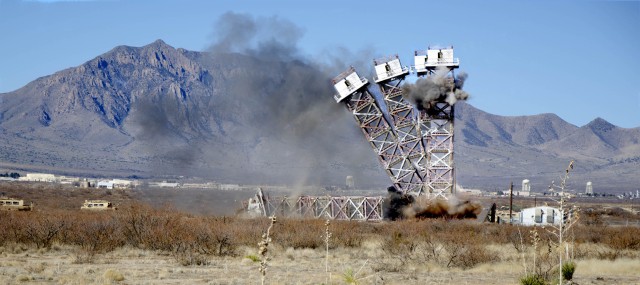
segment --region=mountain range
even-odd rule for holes
[[[327,70],[304,60],[283,58],[267,51],[253,54],[190,51],[172,47],[160,40],[142,47],[119,46],[81,65],[39,78],[13,92],[0,94],[0,168],[74,175],[169,178],[181,176],[198,177],[233,183],[344,184],[344,176],[353,175],[360,186],[384,188],[390,182],[348,112],[332,99],[333,90]],[[581,127],[570,124],[553,114],[508,117],[489,114],[460,101],[455,108],[455,155],[456,179],[463,187],[490,190],[504,190],[512,180],[517,186],[522,179],[531,179],[533,191],[543,191],[563,174],[570,160],[576,160],[568,187],[583,192],[586,181],[593,181],[595,192],[614,192],[631,191],[640,187],[640,128],[624,129],[598,118]]]

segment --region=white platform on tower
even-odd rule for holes
[[[368,84],[368,80],[363,77],[359,77],[357,73],[353,67],[344,72],[335,78],[333,80],[334,87],[339,94],[334,95],[334,99],[338,102],[340,102],[363,87]]]
[[[453,48],[435,49],[430,48],[425,51],[416,51],[414,59],[414,71],[419,74],[428,72],[434,70],[439,67],[445,67],[450,69],[459,68],[459,59],[453,57]]]

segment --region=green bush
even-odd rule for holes
[[[525,276],[520,279],[520,283],[523,285],[544,285],[546,284],[544,278],[541,276],[537,274],[530,274]]]
[[[576,268],[576,266],[575,262],[571,261],[569,262],[567,262],[562,265],[562,275],[565,280],[572,280],[572,278]]]

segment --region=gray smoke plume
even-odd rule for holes
[[[418,108],[420,110],[430,110],[435,102],[440,101],[445,101],[451,105],[455,104],[458,100],[468,100],[469,94],[462,90],[464,83],[468,76],[464,71],[455,76],[455,80],[447,75],[449,71],[445,68],[438,68],[433,76],[418,79],[414,84],[408,83],[403,85],[404,96],[414,103]]]
[[[249,15],[227,12],[220,17],[216,23],[214,34],[216,41],[208,50],[216,54],[225,53],[240,53],[257,57],[269,60],[286,61],[303,59],[298,54],[297,43],[303,34],[302,30],[290,21],[276,17],[260,18],[255,18]]]
[[[456,219],[475,219],[480,213],[482,209],[481,205],[477,203],[469,201],[461,201],[454,197],[450,197],[449,200],[435,199],[429,199],[422,196],[418,197],[408,194],[401,194],[394,186],[388,187],[388,195],[384,202],[383,208],[384,218],[388,220],[413,219],[426,219],[433,218]]]
[[[243,163],[268,166],[275,161],[289,161],[290,168],[286,174],[300,184],[320,182],[318,177],[327,176],[328,163],[332,161],[346,161],[339,157],[345,154],[344,148],[335,143],[359,131],[342,105],[335,102],[332,97],[335,91],[331,85],[331,78],[348,67],[344,66],[345,56],[339,64],[334,64],[329,60],[339,56],[323,55],[327,59],[323,62],[303,56],[296,46],[302,35],[302,30],[290,22],[276,17],[257,17],[229,12],[220,17],[216,25],[214,37],[218,40],[207,50],[211,53],[212,61],[232,65],[240,61],[250,62],[251,69],[230,74],[224,78],[226,91],[223,98],[219,98],[212,107],[214,113],[227,115],[230,120],[242,116],[253,124],[242,127],[243,132],[227,134],[245,141],[252,151]],[[361,156],[372,162],[374,157],[367,148],[358,148],[357,153],[349,153],[357,158],[349,163],[358,164]],[[238,103],[241,108],[240,112],[229,114],[229,110],[239,110]]]
[[[404,209],[411,206],[415,201],[415,197],[411,195],[407,194],[403,194],[399,191],[393,186],[387,187],[388,194],[386,198],[383,203],[383,213],[384,219],[389,220],[399,220],[405,218],[404,213]]]
[[[149,152],[159,156],[162,163],[152,165],[154,171],[162,173],[169,169],[173,169],[171,174],[194,174],[191,169],[200,154],[199,150],[201,141],[195,138],[199,135],[194,133],[198,127],[188,124],[197,120],[192,117],[203,117],[209,115],[196,108],[190,108],[191,112],[187,114],[180,105],[174,102],[172,96],[141,96],[138,100],[133,103],[135,109],[137,110],[131,119],[134,124],[139,127],[135,132],[136,139],[146,142],[149,148]],[[162,153],[157,153],[160,149]]]
[[[343,182],[346,175],[353,175],[357,181],[370,181],[369,176],[379,170],[366,166],[376,164],[375,157],[364,141],[351,142],[348,138],[363,136],[342,104],[337,104],[333,99],[334,90],[330,78],[349,68],[351,62],[362,76],[367,76],[371,69],[372,50],[353,52],[345,48],[338,48],[310,58],[299,51],[297,44],[303,33],[301,29],[289,21],[276,17],[257,17],[229,12],[221,16],[214,25],[213,44],[202,53],[181,52],[196,63],[191,73],[203,77],[195,81],[184,81],[178,76],[175,83],[134,102],[137,112],[135,120],[139,128],[136,138],[146,142],[152,147],[147,151],[168,162],[157,167],[174,169],[185,175],[212,175],[216,178],[246,183],[272,183],[325,184],[328,178]],[[344,177],[335,177],[336,169],[345,172]],[[190,62],[183,65],[191,67]]]

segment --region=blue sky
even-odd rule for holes
[[[119,45],[142,46],[161,38],[171,46],[203,51],[215,41],[214,25],[220,15],[229,11],[259,17],[275,17],[292,22],[302,30],[303,34],[297,45],[300,51],[310,58],[345,47],[354,54],[381,56],[399,53],[404,65],[411,65],[414,50],[424,49],[429,45],[453,45],[462,67],[469,75],[465,88],[471,95],[470,103],[486,112],[507,116],[553,113],[580,127],[599,116],[620,127],[640,127],[640,1],[333,1],[261,1],[200,1],[196,0],[174,1],[163,0],[155,1],[32,1],[0,0],[0,93],[13,91],[38,78],[66,68],[77,66]]]

